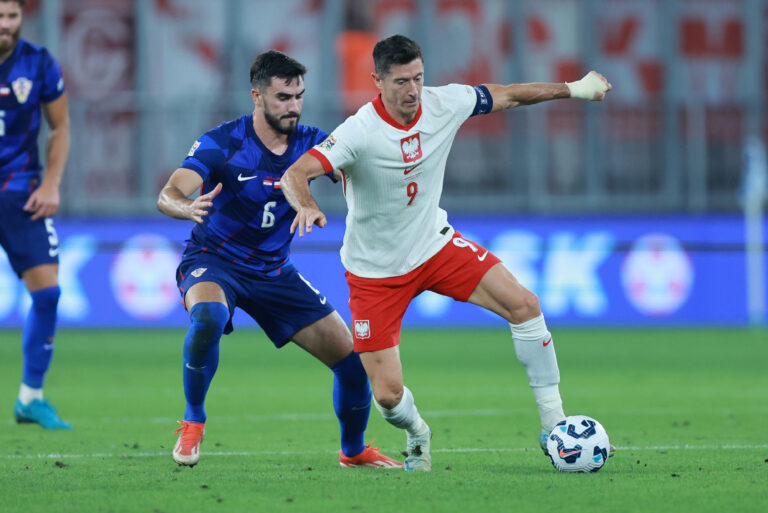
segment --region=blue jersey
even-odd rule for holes
[[[0,191],[12,190],[29,192],[36,188],[40,180],[40,166],[37,141],[40,124],[40,104],[54,101],[64,93],[64,86],[60,68],[58,64],[46,49],[20,39],[14,51],[0,66]]]
[[[317,128],[300,125],[290,136],[287,150],[281,155],[275,155],[262,143],[254,131],[251,115],[245,115],[237,119],[223,124],[205,134],[196,141],[180,167],[196,171],[203,179],[202,193],[210,192],[218,183],[223,183],[223,189],[213,200],[213,206],[201,224],[195,224],[186,251],[216,253],[227,261],[261,272],[274,272],[289,261],[289,246],[293,236],[290,232],[290,226],[296,214],[287,201],[280,187],[280,180],[284,172],[304,153],[327,137],[326,133]]]

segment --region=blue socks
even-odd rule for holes
[[[28,315],[22,337],[23,367],[22,383],[31,388],[42,389],[45,375],[49,367],[52,356],[56,323],[58,301],[61,289],[57,286],[36,291],[31,293],[32,305]]]
[[[358,354],[354,352],[330,367],[334,374],[333,402],[335,411],[339,421],[341,433],[341,445],[344,456],[353,457],[359,454],[365,449],[364,434],[368,421],[370,411],[372,395],[367,375],[364,370]]]
[[[191,326],[185,338],[183,356],[184,365],[183,370],[184,390],[187,404],[184,419],[189,422],[205,423],[206,417],[204,406],[205,397],[218,365],[219,355],[219,342],[229,318],[229,311],[226,305],[217,302],[197,303],[190,311]],[[340,361],[330,367],[334,374],[333,403],[340,425],[342,450],[345,456],[356,456],[365,449],[364,434],[369,418],[372,396],[368,379],[358,354],[353,352]]]
[[[219,342],[229,318],[229,311],[226,305],[216,302],[205,302],[194,305],[190,311],[191,326],[185,338],[183,353],[183,379],[185,396],[187,404],[184,419],[189,422],[205,423],[206,417],[204,406],[205,397],[212,379],[217,369],[219,358]]]

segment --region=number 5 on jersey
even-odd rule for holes
[[[407,184],[406,191],[408,197],[410,198],[406,206],[410,206],[413,202],[415,198],[418,193],[418,185],[416,181],[412,181]]]

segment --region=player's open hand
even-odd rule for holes
[[[599,101],[603,100],[607,92],[611,90],[612,86],[603,75],[593,70],[586,75],[579,81],[566,83],[569,89],[572,98],[576,98],[594,101]]]
[[[48,184],[44,180],[43,183],[31,194],[23,208],[24,211],[32,213],[31,220],[36,220],[42,218],[52,217],[57,211],[60,203],[60,194],[57,186]]]
[[[213,190],[205,194],[199,196],[188,205],[188,218],[198,223],[202,223],[204,216],[208,215],[208,210],[213,204],[212,200],[220,193],[223,187],[221,183],[218,183]]]
[[[297,213],[290,228],[292,234],[296,232],[296,228],[298,227],[298,233],[300,237],[303,237],[305,232],[307,233],[311,233],[313,224],[323,228],[327,223],[326,217],[322,211],[316,208],[301,208]]]

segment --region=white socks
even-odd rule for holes
[[[415,405],[413,396],[410,390],[404,386],[402,399],[393,409],[387,409],[382,406],[374,399],[375,406],[385,419],[391,424],[399,428],[406,430],[409,435],[414,436],[422,435],[427,432],[429,428],[420,415]]]
[[[35,399],[43,400],[43,388],[32,388],[22,383],[20,387],[18,398],[21,403],[26,406],[30,403]]]
[[[516,355],[520,362],[525,366],[538,408],[543,429],[549,431],[560,421],[565,418],[558,386],[560,378],[553,342],[550,334],[547,330],[543,315],[542,315],[518,325],[510,324]],[[424,435],[429,428],[420,415],[415,405],[413,396],[410,390],[404,386],[402,399],[393,409],[384,408],[374,399],[375,407],[389,423],[408,432],[412,436]]]
[[[556,424],[565,418],[560,395],[556,384],[555,386],[555,394],[547,396],[541,397],[537,394],[537,388],[533,389],[537,403],[541,421],[542,429],[548,432],[552,430]]]
[[[543,430],[550,431],[555,424],[565,418],[558,386],[560,378],[555,351],[551,335],[547,330],[543,315],[517,325],[510,324],[516,355],[519,361],[525,366],[533,393],[537,403]]]

